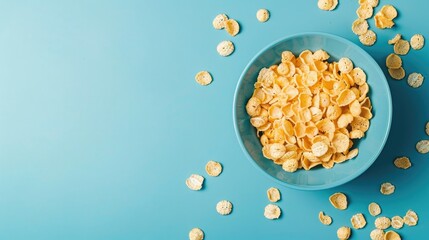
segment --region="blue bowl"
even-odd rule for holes
[[[374,59],[362,49],[353,43],[341,37],[323,33],[304,33],[283,38],[269,45],[263,49],[251,60],[242,73],[236,88],[233,106],[233,118],[235,130],[238,140],[247,158],[259,169],[271,178],[279,183],[292,188],[303,190],[315,190],[331,188],[345,183],[357,177],[370,167],[379,155],[385,144],[390,130],[392,114],[392,104],[390,91],[384,74]],[[354,143],[359,149],[359,155],[355,158],[340,164],[336,164],[331,170],[319,167],[306,171],[302,169],[292,173],[286,172],[282,168],[263,156],[261,143],[256,135],[256,130],[250,123],[250,118],[247,113],[245,107],[254,90],[254,84],[261,68],[280,63],[282,51],[289,50],[296,55],[307,49],[314,51],[320,49],[327,51],[330,56],[329,61],[337,61],[342,57],[348,57],[353,61],[354,65],[360,67],[365,71],[370,89],[369,95],[372,103],[374,116],[370,122],[370,127],[363,138]]]

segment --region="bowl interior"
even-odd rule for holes
[[[332,35],[320,33],[308,33],[291,36],[275,42],[259,52],[246,67],[241,76],[236,89],[233,110],[235,129],[239,142],[248,158],[261,170],[279,182],[293,188],[307,190],[324,189],[340,185],[355,178],[365,171],[375,160],[381,151],[387,139],[390,129],[392,110],[390,91],[384,74],[374,59],[358,46],[342,38]],[[299,170],[293,173],[286,172],[280,167],[262,155],[262,147],[256,135],[256,130],[250,123],[250,118],[245,109],[246,104],[253,92],[256,79],[261,68],[280,63],[282,51],[289,50],[296,55],[307,49],[314,51],[320,49],[327,51],[330,56],[329,62],[336,61],[342,57],[349,57],[355,65],[363,69],[367,75],[367,81],[370,87],[369,95],[373,108],[372,112],[374,116],[370,121],[370,127],[364,138],[356,141],[354,147],[359,147],[359,155],[355,158],[341,164],[337,164],[331,169],[325,169],[321,167],[314,168],[309,171]]]

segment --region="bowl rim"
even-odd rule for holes
[[[375,161],[378,158],[386,143],[391,129],[392,115],[393,110],[392,106],[391,91],[384,73],[379,65],[372,56],[359,46],[351,41],[339,36],[327,33],[319,32],[303,32],[284,36],[270,43],[257,52],[248,63],[242,72],[237,83],[234,93],[233,104],[232,111],[233,109],[233,121],[235,134],[240,146],[246,157],[252,164],[255,167],[265,175],[279,184],[298,190],[322,190],[336,187],[346,183],[356,178],[364,173]],[[346,43],[354,48],[370,61],[371,64],[374,65],[379,75],[383,76],[384,81],[381,82],[387,90],[385,95],[388,99],[388,116],[387,129],[377,150],[372,156],[370,160],[365,163],[356,173],[336,181],[321,185],[313,186],[300,186],[284,182],[270,175],[261,168],[250,155],[245,147],[239,131],[236,115],[236,106],[239,89],[243,82],[244,77],[257,58],[269,49],[284,41],[303,36],[322,36],[340,41]]]

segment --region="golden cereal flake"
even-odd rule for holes
[[[394,193],[395,189],[395,186],[392,184],[388,182],[381,184],[380,191],[383,195],[389,195],[393,193]]]
[[[326,225],[330,225],[332,222],[332,218],[329,216],[324,214],[323,211],[320,211],[318,217],[319,217],[319,221],[323,224]]]
[[[384,236],[385,234],[383,230],[379,229],[375,229],[370,232],[370,236],[371,240],[384,240]]]
[[[219,176],[221,174],[222,170],[222,165],[218,162],[213,161],[211,160],[206,164],[205,169],[208,175],[215,177]]]
[[[402,156],[404,157],[399,157],[394,160],[394,165],[398,168],[403,169],[407,169],[412,166],[411,162],[408,157]]]
[[[377,39],[377,36],[374,31],[370,30],[368,30],[363,34],[359,36],[359,39],[362,44],[366,46],[370,46],[374,45]]]
[[[259,9],[256,14],[256,18],[257,18],[259,22],[265,22],[269,19],[270,15],[268,10],[264,9]]]
[[[235,48],[233,43],[230,41],[226,40],[221,42],[217,45],[217,51],[220,56],[224,56],[225,57],[231,55],[234,51]]]
[[[429,122],[427,122],[425,132],[426,130],[426,134],[429,135]]]
[[[418,221],[418,215],[412,210],[408,210],[406,214],[403,218],[405,224],[409,226],[413,226],[417,225]]]
[[[402,36],[400,35],[402,34],[396,34],[392,39],[388,40],[388,44],[393,45],[400,40]]]
[[[351,223],[353,227],[353,228],[357,229],[361,229],[361,228],[365,227],[366,223],[366,220],[363,214],[362,213],[358,213],[358,214],[353,215],[351,219]]]
[[[429,140],[422,140],[418,142],[417,141],[416,148],[419,153],[425,154],[429,152]]]
[[[374,224],[377,229],[379,229],[384,230],[390,227],[391,223],[390,219],[386,217],[378,217],[377,219],[376,217]]]
[[[393,20],[386,17],[381,13],[380,12],[376,14],[375,14],[374,18],[375,26],[380,29],[391,28],[395,25],[394,21]]]
[[[282,169],[288,172],[293,172],[297,171],[297,170],[299,166],[298,160],[297,159],[293,159],[291,158],[292,159],[287,159],[282,165]]]
[[[397,55],[392,53],[393,54],[389,54],[386,58],[386,65],[388,68],[395,69],[400,69],[398,68],[402,67],[402,61],[401,57]]]
[[[229,20],[228,19],[228,16],[225,14],[218,14],[214,19],[212,23],[213,27],[218,30],[223,29],[225,26],[225,21]]]
[[[409,52],[410,48],[410,45],[408,41],[401,39],[394,44],[394,52],[399,55],[405,55]]]
[[[402,217],[398,216],[395,216],[391,218],[391,226],[396,229],[399,229],[403,227],[404,221]]]
[[[212,77],[210,73],[207,71],[199,71],[195,76],[195,81],[199,84],[203,86],[209,85],[212,81]]]
[[[229,19],[225,21],[225,28],[226,32],[232,36],[236,36],[239,32],[240,30],[240,26],[238,22],[236,20],[232,19]]]
[[[338,69],[343,73],[350,73],[353,69],[353,64],[351,60],[348,58],[344,57],[340,59],[338,63]]]
[[[192,174],[185,182],[188,188],[195,191],[201,190],[204,181],[204,177],[201,176],[197,174]]]
[[[348,208],[347,207],[348,204],[346,195],[343,193],[340,192],[332,194],[329,198],[330,203],[336,208],[340,210],[344,210]]]
[[[267,196],[269,201],[271,202],[275,202],[279,201],[281,197],[280,192],[277,188],[272,187],[267,190]]]
[[[389,74],[393,79],[398,80],[402,80],[405,76],[405,71],[403,67],[398,68],[400,69],[391,69],[389,68],[388,70]]]
[[[338,0],[318,0],[318,5],[319,9],[327,11],[331,11],[335,9],[338,4]]]
[[[203,240],[204,238],[204,232],[199,228],[193,228],[189,233],[189,240]]]
[[[342,240],[346,240],[350,238],[351,233],[351,229],[349,227],[343,226],[344,227],[340,227],[337,231],[337,235],[338,239]]]
[[[362,19],[367,19],[372,17],[373,13],[373,8],[370,4],[366,3],[363,4],[362,3],[356,11],[357,16]]]
[[[216,206],[216,211],[221,215],[229,215],[231,213],[232,209],[232,203],[226,200],[221,200],[223,201],[219,201]]]
[[[269,204],[265,207],[264,212],[264,216],[268,219],[272,220],[277,219],[279,218],[281,214],[281,210],[277,205],[273,204]]]
[[[380,13],[388,19],[392,20],[397,17],[397,11],[394,6],[390,5],[385,5],[381,8]]]
[[[352,30],[356,35],[360,35],[365,34],[368,30],[369,26],[367,20],[359,18],[352,23]]]
[[[324,155],[328,150],[328,145],[326,143],[322,142],[315,142],[311,147],[312,153],[313,153],[315,157],[320,157]]]
[[[418,88],[419,87],[423,84],[424,78],[422,74],[414,72],[414,73],[409,74],[407,81],[408,85],[414,88]]]
[[[401,240],[401,238],[399,234],[394,231],[391,230],[391,231],[386,232],[384,238],[384,240]]]
[[[415,50],[421,50],[419,49],[423,48],[424,44],[424,39],[423,35],[419,34],[416,34],[411,37],[410,42],[411,47]]]
[[[371,203],[370,203],[368,207],[368,212],[369,210],[370,215],[375,216],[379,215],[381,212],[381,208],[377,203],[373,202]]]

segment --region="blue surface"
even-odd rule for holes
[[[260,169],[279,183],[289,187],[301,190],[316,190],[332,188],[349,181],[357,177],[370,167],[382,151],[390,131],[392,114],[392,101],[389,86],[381,69],[371,56],[356,45],[343,38],[329,34],[319,33],[303,33],[290,36],[276,41],[260,51],[248,64],[241,75],[235,91],[233,107],[233,116],[235,131],[241,147],[246,155],[256,167]],[[353,59],[354,66],[364,69],[367,77],[366,81],[370,86],[370,91],[368,95],[372,101],[372,111],[375,115],[371,120],[371,126],[362,139],[354,142],[353,148],[358,147],[359,155],[344,164],[339,164],[330,169],[326,169],[321,166],[314,168],[309,171],[301,170],[291,173],[284,171],[280,165],[266,159],[262,153],[262,146],[254,128],[250,123],[250,118],[246,111],[246,105],[255,90],[254,85],[261,69],[272,66],[280,61],[282,52],[286,50],[291,51],[297,56],[305,50],[315,51],[321,49],[326,50],[330,54],[329,62],[336,61],[343,57]]]
[[[350,224],[350,216],[363,211],[369,223],[363,230],[353,230],[352,239],[367,239],[375,220],[365,211],[369,202],[378,201],[385,216],[403,215],[410,207],[420,215],[419,226],[405,227],[398,231],[405,239],[424,239],[429,225],[427,206],[429,195],[428,181],[429,155],[417,154],[414,144],[421,139],[428,139],[424,132],[424,125],[429,119],[428,82],[418,89],[412,89],[403,81],[388,80],[392,93],[393,105],[392,129],[384,151],[368,171],[348,184],[333,189],[313,192],[293,190],[276,184],[251,165],[241,150],[234,134],[232,118],[232,103],[235,86],[244,67],[259,50],[276,39],[299,32],[318,31],[336,34],[359,44],[350,27],[356,16],[357,1],[342,1],[334,12],[326,12],[318,9],[315,1],[191,1],[94,1],[71,0],[21,1],[2,1],[0,9],[0,186],[0,239],[186,239],[190,228],[199,227],[205,231],[207,239],[335,239],[337,227]],[[381,1],[381,5],[391,3],[397,7],[399,13],[394,30],[375,30],[373,19],[369,23],[379,36],[374,47],[363,47],[384,69],[384,58],[394,50],[386,42],[398,32],[408,39],[415,33],[422,33],[429,40],[427,2],[418,0],[402,1]],[[420,72],[428,78],[429,47],[425,46],[421,51],[412,51],[402,59],[407,72]],[[281,219],[272,222],[263,217],[263,209],[268,202],[265,191],[272,186],[278,187],[283,194],[279,205],[283,211]],[[217,13],[225,13],[239,21],[242,27],[240,34],[233,38],[222,31],[215,31],[210,24]],[[350,205],[346,211],[337,211],[328,203],[328,196],[338,190],[349,195]],[[199,192],[191,192],[185,185],[185,179],[192,173],[199,173],[206,177],[205,189]],[[215,46],[225,38],[234,41],[237,50],[230,57],[224,58],[217,55]],[[204,174],[204,164],[211,159],[222,162],[225,170],[217,179]],[[203,87],[195,83],[194,74],[203,69],[208,69],[215,79],[211,85]],[[228,198],[234,205],[233,214],[221,217],[215,210],[215,203]],[[406,171],[395,168],[392,163],[394,157],[404,155],[409,156],[414,165]],[[396,185],[396,192],[390,196],[381,196],[378,185],[386,180]],[[271,13],[270,21],[260,24],[254,16],[259,8],[267,8]],[[334,218],[332,226],[322,226],[316,216],[321,209]]]

